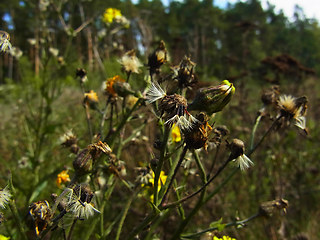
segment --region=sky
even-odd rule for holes
[[[275,6],[275,10],[278,11],[282,10],[286,16],[287,16],[290,20],[293,16],[295,5],[299,5],[304,11],[305,16],[308,18],[314,18],[318,20],[319,23],[320,21],[320,1],[318,0],[261,0],[262,5],[263,9],[267,7],[267,2],[268,2]],[[228,2],[233,3],[240,1],[240,0],[214,0],[214,4],[219,7],[224,8],[226,7]],[[246,1],[242,0],[241,1],[245,2]]]

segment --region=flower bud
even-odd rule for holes
[[[77,174],[80,176],[88,173],[92,170],[92,166],[93,158],[88,148],[87,148],[83,150],[78,154],[73,162],[73,166],[75,170],[76,174]]]
[[[126,82],[124,82],[118,81],[113,84],[113,88],[116,94],[122,97],[125,97],[129,95],[133,95],[134,93],[134,92],[131,88],[130,84]]]
[[[222,81],[221,85],[212,87],[204,88],[199,89],[192,103],[189,105],[188,110],[193,110],[204,111],[208,114],[210,115],[217,112],[221,111],[230,101],[235,91],[235,86],[227,80],[223,80],[225,81]]]

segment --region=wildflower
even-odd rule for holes
[[[49,50],[49,51],[54,57],[58,57],[59,53],[59,50],[55,48],[50,47]]]
[[[167,62],[168,58],[168,56],[164,41],[161,40],[158,47],[148,58],[148,66],[150,70],[151,75],[154,73],[158,73],[160,68],[163,64]]]
[[[76,78],[77,76],[80,80],[80,83],[83,83],[87,81],[88,80],[86,70],[81,68],[77,68],[76,71]]]
[[[138,73],[140,72],[139,68],[143,66],[142,64],[136,56],[135,50],[131,50],[124,54],[119,61],[123,67],[124,71],[128,74],[133,73]]]
[[[113,76],[115,77],[109,78],[105,81],[103,85],[103,90],[104,88],[105,93],[113,97],[116,97],[118,95],[116,91],[116,88],[113,88],[118,84],[119,86],[119,83],[123,83],[126,81],[118,75]]]
[[[211,131],[212,131],[212,127],[208,124],[208,117],[204,113],[200,113],[200,114],[196,116],[197,121],[190,130],[184,133],[185,137],[186,145],[190,148],[197,149],[202,148],[207,149],[207,145],[208,137]]]
[[[39,236],[42,231],[44,231],[50,222],[52,217],[52,212],[50,208],[49,204],[45,199],[44,201],[40,201],[33,203],[29,206],[29,212],[34,221],[35,231],[37,236]]]
[[[217,112],[221,111],[230,101],[235,91],[235,86],[227,80],[223,80],[219,86],[217,86],[206,88],[199,89],[193,101],[189,106],[189,110],[193,110],[204,111],[208,114],[210,115]]]
[[[154,197],[152,193],[152,189],[154,186],[154,181],[155,175],[153,171],[152,172],[152,176],[147,176],[148,178],[148,183],[146,184],[142,184],[141,186],[146,188],[148,194],[150,194],[150,201],[153,202]],[[158,182],[157,190],[158,192],[162,189],[161,188],[165,183],[167,179],[167,175],[165,175],[164,171],[161,171],[160,174]]]
[[[162,185],[164,185],[167,179],[167,174],[166,176],[164,171],[161,171],[160,174],[158,182],[158,193],[160,190]],[[149,182],[152,186],[153,188],[154,184],[154,180],[155,176],[154,172],[152,172],[152,177],[153,178],[149,179]]]
[[[105,24],[109,24],[111,23],[116,19],[122,17],[121,11],[117,9],[113,8],[107,8],[104,13],[103,16],[103,22],[107,23]]]
[[[172,127],[171,134],[173,143],[174,142],[176,142],[176,143],[181,141],[181,134],[180,130],[178,126],[174,124]]]
[[[215,237],[214,235],[213,240],[237,240],[234,238],[232,238],[228,236],[224,236],[220,238],[216,236]]]
[[[0,52],[4,52],[9,51],[11,50],[12,46],[10,42],[10,36],[7,32],[0,30]]]
[[[61,187],[61,183],[63,183],[70,182],[70,178],[67,170],[64,170],[57,175],[56,183],[59,188]]]
[[[90,106],[93,109],[97,108],[96,107],[97,102],[98,104],[98,97],[96,93],[92,90],[90,90],[90,92],[84,94],[84,99],[83,101],[86,106]]]
[[[0,235],[0,240],[10,240],[10,237],[7,237],[1,234]]]
[[[282,210],[285,214],[288,207],[288,201],[284,199],[279,199],[277,200],[269,201],[261,203],[259,209],[259,211],[260,215],[268,217],[270,217],[279,210]]]
[[[94,194],[87,185],[76,185],[73,189],[69,189],[70,191],[69,200],[67,206],[68,211],[70,211],[74,217],[76,217],[80,219],[87,219],[95,214],[93,213],[95,212],[100,213],[100,211],[95,208],[94,207],[92,201]]]
[[[173,79],[177,79],[178,81],[179,88],[187,87],[195,83],[196,81],[194,73],[194,69],[196,64],[194,62],[193,63],[189,57],[185,56],[178,66],[172,68],[172,69],[174,73]]]
[[[252,165],[254,165],[254,163],[244,154],[245,150],[244,142],[238,139],[233,139],[231,143],[229,144],[228,142],[228,146],[231,152],[229,159],[235,161],[238,165],[242,171],[244,171],[250,167]]]
[[[9,190],[8,189],[7,185],[4,189],[0,190],[0,207],[4,209],[10,200],[10,199],[12,196]]]
[[[159,109],[162,116],[164,113],[165,124],[171,125],[175,124],[182,130],[187,130],[191,128],[193,124],[197,121],[187,110],[187,100],[183,96],[176,94],[171,95],[167,95],[161,88],[158,83],[152,81],[152,83],[146,94],[147,102],[150,103],[160,100],[159,105]]]
[[[307,109],[307,105],[308,101],[306,97],[305,96],[297,98],[294,97],[289,95],[281,95],[279,98],[278,103],[278,107],[280,111],[280,116],[283,116],[288,125],[293,119],[295,126],[296,126],[306,131],[306,119],[305,117]]]

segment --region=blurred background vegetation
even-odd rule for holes
[[[255,213],[261,202],[282,198],[289,200],[288,214],[275,218],[251,221],[244,229],[229,228],[225,232],[239,239],[299,239],[302,235],[310,239],[320,239],[319,174],[320,139],[319,118],[320,88],[317,84],[320,71],[320,26],[316,20],[306,18],[301,8],[296,8],[294,20],[289,21],[283,13],[277,13],[272,5],[264,10],[258,0],[250,0],[230,5],[225,9],[218,8],[209,0],[185,0],[180,2],[172,1],[166,6],[159,0],[141,0],[134,4],[129,0],[82,0],[55,0],[46,5],[46,1],[1,0],[0,5],[0,28],[10,34],[12,45],[22,51],[22,56],[13,56],[9,54],[0,54],[0,110],[1,114],[0,129],[0,186],[5,187],[11,171],[14,185],[17,189],[17,206],[22,218],[26,218],[30,202],[49,198],[50,194],[57,191],[56,175],[72,163],[73,157],[60,146],[58,139],[67,129],[72,128],[79,137],[79,145],[84,148],[89,141],[82,103],[82,93],[74,71],[80,67],[88,71],[87,89],[100,89],[103,81],[117,74],[125,77],[117,60],[128,50],[135,49],[138,56],[144,63],[159,41],[164,39],[170,56],[170,65],[177,65],[186,54],[197,64],[196,71],[199,87],[217,83],[226,78],[236,86],[236,94],[226,110],[215,117],[216,124],[228,126],[231,135],[249,143],[251,130],[258,111],[262,106],[260,99],[262,91],[274,85],[279,85],[282,93],[309,97],[307,124],[309,131],[307,136],[293,128],[273,134],[252,156],[255,166],[245,174],[239,174],[216,196],[202,209],[188,226],[188,232],[194,232],[208,227],[210,223],[223,218],[223,222],[228,222],[237,217],[243,219]],[[144,145],[134,142],[127,145],[120,158],[125,161],[129,179],[135,179],[134,168],[141,162],[150,162],[150,157],[143,149]],[[126,200],[126,189],[119,186],[106,206],[105,213],[109,215],[110,223],[121,210]],[[105,25],[102,18],[105,8],[117,8],[130,22],[130,27]],[[147,207],[136,202],[125,223],[124,232],[130,232]],[[163,239],[167,239],[174,230],[176,217],[173,213],[167,223],[160,225],[157,234]],[[132,77],[133,88],[138,89],[145,85],[143,74]],[[14,234],[13,225],[0,224],[0,232],[5,235]],[[91,228],[88,222],[77,229],[75,235]],[[271,124],[266,120],[258,131],[262,133]],[[152,147],[154,135],[150,133],[150,144]],[[206,156],[210,159],[210,151]],[[10,216],[6,221],[10,223]]]

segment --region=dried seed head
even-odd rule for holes
[[[5,188],[0,190],[0,207],[4,209],[10,200],[10,199],[12,196],[12,195],[9,190],[7,185]]]
[[[206,88],[199,89],[193,101],[189,106],[188,109],[191,110],[205,111],[206,113],[210,115],[217,112],[221,111],[230,101],[235,91],[235,86],[234,88],[233,84],[226,80],[225,80],[220,84],[222,85]]]
[[[203,147],[206,151],[207,147],[207,144],[209,135],[212,130],[212,128],[208,123],[208,117],[205,113],[201,113],[196,116],[197,121],[196,122],[190,130],[184,132],[185,140],[187,147],[191,149],[198,149]]]
[[[151,74],[156,73],[157,73],[160,71],[160,67],[165,63],[167,62],[167,57],[168,59],[167,52],[164,41],[161,40],[158,47],[153,53],[149,55],[148,60],[148,65]]]
[[[11,50],[12,48],[12,46],[10,42],[10,37],[9,33],[8,33],[4,31],[0,30],[0,52],[6,52]]]
[[[228,145],[229,148],[231,152],[232,158],[233,159],[234,159],[244,154],[245,150],[245,146],[243,141],[239,139],[233,139],[231,143],[229,144]]]
[[[283,119],[282,125],[287,125],[287,126],[293,121],[296,126],[306,131],[306,120],[305,116],[306,114],[308,101],[306,97],[305,96],[297,98],[294,97],[289,95],[282,95],[279,97],[278,104],[278,108]]]
[[[128,74],[131,73],[138,73],[140,72],[139,68],[143,66],[142,64],[136,56],[135,50],[131,50],[127,52],[121,57],[120,62],[123,67],[124,71]]]
[[[261,203],[259,209],[260,216],[261,215],[267,217],[271,217],[271,216],[279,211],[279,210],[284,212],[285,214],[287,209],[289,205],[287,200],[283,199],[277,199],[279,200],[275,200]]]
[[[107,144],[100,141],[97,143],[91,144],[89,145],[83,150],[78,154],[73,162],[73,166],[75,170],[78,175],[82,175],[86,174],[90,172],[92,168],[92,166],[102,153],[109,154],[113,151],[111,149]]]
[[[244,142],[238,139],[233,139],[231,143],[228,143],[228,146],[231,152],[230,157],[229,155],[229,160],[231,160],[235,161],[242,171],[244,171],[250,167],[251,165],[255,165],[254,164],[244,153],[245,151],[245,147]]]
[[[44,201],[40,201],[33,203],[29,206],[29,212],[31,216],[34,221],[34,226],[37,237],[38,236],[40,235],[42,231],[44,231],[50,222],[52,217],[52,214],[51,209],[48,202],[45,199]]]
[[[173,67],[172,69],[174,73],[173,79],[177,79],[179,87],[182,88],[190,86],[196,82],[195,76],[194,73],[194,69],[196,65],[189,57],[185,56],[178,66]]]
[[[77,68],[76,71],[76,77],[79,78],[80,82],[83,83],[87,81],[87,74],[85,69],[81,68]]]
[[[77,138],[75,135],[72,131],[73,130],[68,130],[65,134],[60,137],[59,141],[61,144],[63,146],[68,148],[75,144],[77,144],[78,139]]]

